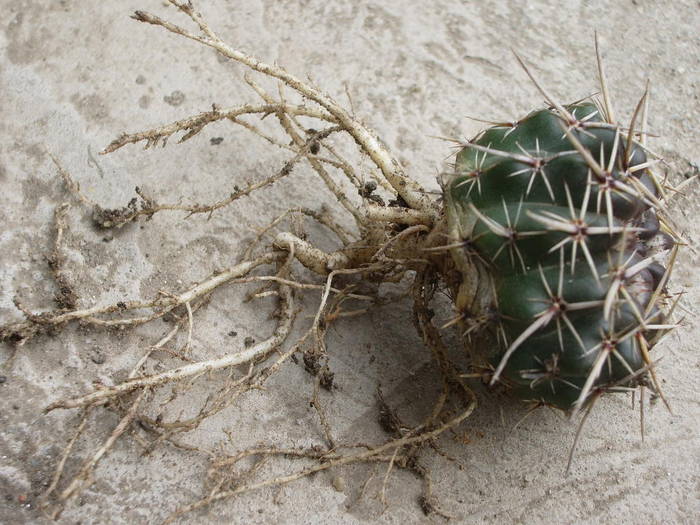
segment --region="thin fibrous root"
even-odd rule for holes
[[[245,65],[255,71],[280,80],[303,96],[318,104],[332,116],[353,138],[362,149],[372,160],[389,183],[411,208],[437,215],[437,205],[426,193],[419,184],[406,175],[398,159],[383,145],[374,132],[370,130],[327,95],[317,88],[299,79],[280,67],[262,62],[247,54],[230,46],[219,38],[189,4],[182,4],[171,2],[191,18],[197,25],[203,34],[197,34],[145,11],[136,11],[132,17],[136,20],[158,26],[214,49],[224,56]]]
[[[66,229],[66,216],[70,207],[66,202],[56,207],[54,214],[55,226],[55,232],[54,246],[51,253],[47,258],[47,262],[53,276],[55,283],[58,288],[54,298],[58,307],[63,310],[76,310],[78,303],[78,296],[64,270],[65,262],[65,256],[62,250],[62,245],[64,233]]]
[[[165,146],[168,138],[174,134],[183,131],[187,132],[177,141],[181,143],[190,139],[207,125],[214,122],[227,119],[235,122],[237,118],[246,115],[260,115],[264,116],[280,112],[287,114],[314,118],[334,124],[336,120],[328,113],[303,106],[288,104],[267,104],[257,105],[247,104],[231,108],[220,108],[214,105],[211,111],[201,113],[152,129],[136,133],[122,134],[102,150],[99,154],[109,154],[129,144],[134,144],[146,141],[145,149],[156,147],[159,143]]]
[[[391,440],[384,444],[359,453],[342,455],[343,454],[325,454],[319,464],[279,477],[245,485],[241,485],[232,489],[210,495],[206,498],[181,508],[164,521],[164,525],[171,523],[183,515],[204,507],[221,500],[228,499],[240,494],[272,486],[281,486],[311,475],[318,472],[344,465],[378,460],[383,461],[391,460],[391,456],[384,456],[402,447],[424,443],[436,438],[449,429],[456,427],[470,415],[477,404],[473,401],[462,411],[458,415],[439,425],[435,429],[412,436]]]
[[[196,214],[207,214],[210,218],[213,212],[257,191],[272,185],[291,174],[294,168],[302,159],[307,158],[316,141],[320,141],[328,136],[341,130],[338,126],[331,126],[316,133],[312,141],[299,141],[295,156],[288,160],[279,171],[261,181],[250,183],[242,188],[235,184],[232,192],[225,198],[210,204],[159,204],[152,198],[146,196],[142,189],[137,187],[135,191],[140,198],[140,202],[135,198],[131,200],[127,206],[120,209],[105,209],[93,203],[93,222],[98,226],[106,229],[116,227],[120,227],[141,217],[151,218],[155,213],[163,211],[182,211],[187,213],[186,218]],[[77,185],[70,180],[70,175],[63,169],[61,173],[67,182],[70,189],[76,192]],[[86,203],[90,202],[82,196],[81,200]]]
[[[61,400],[53,403],[46,408],[45,412],[61,408],[65,409],[91,405],[98,405],[106,403],[112,398],[140,388],[152,387],[200,375],[204,373],[222,369],[252,361],[267,355],[281,344],[286,338],[290,331],[294,315],[293,301],[291,292],[288,287],[281,285],[279,295],[281,300],[279,318],[279,323],[272,336],[265,340],[239,352],[225,355],[219,358],[194,363],[161,373],[148,376],[130,379],[112,387],[103,388],[83,396]]]
[[[331,428],[322,409],[317,405],[319,376],[315,382],[313,402],[318,413],[328,446],[325,450],[319,446],[309,449],[258,447],[242,451],[232,456],[214,458],[209,469],[209,477],[215,484],[202,499],[180,508],[166,519],[165,523],[170,523],[193,511],[246,492],[268,487],[279,487],[321,471],[344,465],[366,462],[380,462],[389,464],[385,481],[393,465],[414,471],[423,481],[422,507],[426,513],[434,513],[444,516],[449,515],[439,509],[433,495],[431,479],[428,471],[417,463],[417,455],[424,444],[431,443],[446,431],[455,427],[471,414],[476,405],[476,399],[472,391],[462,383],[456,370],[447,360],[444,345],[437,330],[430,321],[427,304],[433,288],[422,286],[416,288],[416,314],[420,320],[425,342],[430,345],[439,364],[439,369],[443,378],[443,390],[430,413],[424,421],[413,429],[405,429],[398,419],[395,425],[394,438],[378,446],[342,444],[333,438]],[[241,476],[234,474],[233,467],[245,457],[258,456],[263,462],[266,458],[279,457],[314,460],[318,463],[289,474],[256,482],[243,483]],[[327,279],[325,292],[312,325],[303,337],[269,369],[270,373],[305,341],[311,333],[325,331],[319,323],[334,274],[356,272],[361,269],[347,269],[330,272]],[[461,385],[462,393],[466,398],[465,405],[456,416],[449,416],[445,408],[451,386],[457,383]],[[360,452],[346,453],[341,449],[358,448],[367,449]],[[252,470],[248,470],[243,474],[249,477],[260,463],[256,462]]]
[[[60,327],[72,321],[80,321],[84,323],[109,326],[134,326],[159,318],[178,307],[208,294],[223,285],[247,274],[256,267],[274,262],[285,257],[285,252],[277,251],[265,254],[252,260],[243,262],[233,266],[228,269],[214,274],[204,281],[177,295],[168,294],[149,302],[136,301],[120,302],[106,306],[98,306],[65,312],[49,312],[41,314],[33,314],[23,309],[27,320],[7,324],[0,327],[0,341],[14,341],[22,344],[35,335]],[[155,313],[141,317],[131,317],[112,319],[101,319],[95,316],[142,309],[154,309]]]
[[[62,508],[61,504],[64,504],[81,492],[92,483],[92,473],[99,462],[114,444],[119,437],[129,428],[135,417],[138,409],[141,403],[148,393],[149,389],[144,389],[138,395],[127,412],[114,429],[108,438],[84,464],[68,486],[62,491],[58,497],[59,504],[50,516],[53,520],[57,518]]]

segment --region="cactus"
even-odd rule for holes
[[[455,169],[445,186],[447,222],[452,242],[451,255],[463,279],[455,302],[466,322],[466,334],[481,326],[487,326],[497,349],[483,356],[492,371],[490,383],[503,382],[516,397],[574,412],[607,391],[646,383],[652,369],[649,350],[666,329],[663,292],[669,272],[658,262],[674,241],[659,220],[662,188],[650,168],[643,135],[636,134],[633,127],[644,101],[644,96],[627,131],[610,122],[608,107],[586,100],[563,106],[556,104],[532,113],[514,123],[494,124],[463,146],[456,158]]]

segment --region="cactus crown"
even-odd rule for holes
[[[445,187],[449,230],[457,246],[452,249],[453,258],[465,277],[477,269],[490,283],[461,287],[459,304],[468,326],[480,309],[489,308],[492,331],[498,341],[498,351],[487,357],[493,370],[492,382],[503,381],[517,397],[567,410],[581,408],[604,391],[644,383],[651,364],[648,351],[666,328],[662,307],[668,271],[659,263],[660,253],[653,253],[651,240],[662,238],[665,250],[671,245],[658,217],[661,187],[652,174],[645,149],[634,133],[633,124],[627,132],[607,121],[605,109],[590,101],[552,107],[533,112],[517,122],[494,125],[466,144],[457,155],[454,173]]]

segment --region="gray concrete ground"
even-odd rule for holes
[[[651,80],[653,147],[668,158],[675,177],[700,159],[697,124],[700,120],[700,13],[697,1],[608,1],[446,2],[306,0],[200,1],[202,12],[229,42],[312,80],[344,102],[346,85],[357,114],[375,128],[415,177],[430,187],[452,149],[432,136],[471,136],[480,126],[465,115],[507,121],[541,105],[541,97],[516,65],[509,48],[522,53],[561,100],[576,100],[596,90],[592,32],[599,31],[618,113],[630,115],[647,79]],[[53,209],[69,198],[47,153],[56,155],[90,197],[105,206],[124,206],[137,185],[163,201],[210,202],[230,192],[233,184],[262,177],[280,168],[284,156],[261,140],[218,123],[185,144],[145,152],[133,145],[105,158],[96,153],[121,132],[139,130],[208,109],[213,102],[225,106],[255,99],[242,81],[243,67],[218,59],[214,52],[128,18],[137,7],[176,16],[162,1],[0,0],[3,14],[0,53],[0,323],[20,318],[11,298],[17,296],[36,312],[49,307],[54,289],[44,258],[50,248]],[[605,398],[591,415],[569,477],[563,471],[575,427],[554,412],[539,410],[513,430],[524,409],[480,390],[481,404],[472,418],[440,443],[444,455],[425,453],[442,506],[464,523],[697,523],[700,512],[700,461],[697,328],[694,318],[700,295],[697,252],[684,251],[672,286],[685,292],[686,322],[654,351],[673,414],[657,403],[646,412],[647,440],[640,442],[638,416],[627,397]],[[73,202],[66,241],[69,273],[84,306],[152,296],[157,289],[177,289],[231,263],[252,228],[294,204],[316,207],[334,200],[310,174],[301,170],[268,192],[255,195],[215,214],[210,220],[173,213],[108,234],[93,229],[86,211]],[[58,398],[91,389],[94,381],[119,381],[165,328],[161,323],[132,331],[114,332],[70,328],[58,335],[37,338],[19,349],[0,386],[0,522],[43,522],[35,503],[79,417],[73,410],[41,415],[42,408]],[[374,395],[378,382],[405,419],[416,422],[430,405],[436,379],[428,354],[413,331],[408,304],[399,303],[337,325],[328,342],[339,389],[323,398],[339,439],[382,441]],[[261,490],[188,516],[190,523],[439,523],[441,518],[424,516],[417,503],[420,485],[413,475],[397,471],[389,481],[386,509],[378,497],[384,470],[354,465],[273,490]],[[206,461],[199,455],[162,446],[146,457],[135,440],[126,436],[97,467],[94,484],[65,510],[59,523],[154,523],[201,494]],[[313,380],[300,366],[290,365],[261,392],[252,394],[187,436],[187,442],[214,448],[230,429],[233,450],[264,441],[284,445],[318,444],[322,434],[308,402]],[[240,347],[246,337],[266,338],[272,302],[244,305],[240,291],[230,288],[217,292],[211,305],[196,319],[193,355],[201,359]],[[697,184],[674,205],[674,217],[691,244],[699,239]],[[97,412],[81,451],[105,438],[118,419],[111,412]],[[192,399],[206,394],[207,381],[197,382]],[[331,237],[312,231],[320,245],[331,246]],[[4,361],[13,351],[6,345],[0,349]],[[68,470],[78,467],[78,458],[68,461]]]

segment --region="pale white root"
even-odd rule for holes
[[[249,362],[266,355],[279,346],[286,338],[289,333],[293,318],[293,304],[291,293],[283,286],[279,294],[282,300],[281,321],[272,336],[265,340],[237,353],[225,355],[221,358],[198,362],[161,373],[140,378],[130,379],[112,387],[103,388],[81,397],[58,401],[48,406],[45,411],[49,411],[59,408],[74,408],[83,406],[103,404],[113,397],[118,396],[138,388],[152,387],[187,378],[201,375],[201,374]]]
[[[195,22],[203,34],[195,34],[182,27],[166,21],[155,15],[142,11],[136,11],[134,18],[140,21],[163,27],[167,30],[215,49],[224,56],[247,66],[251,69],[280,80],[286,85],[323,107],[357,142],[377,166],[389,183],[410,207],[437,216],[437,207],[435,201],[429,197],[420,185],[406,175],[400,163],[395,157],[381,142],[375,133],[359,122],[352,115],[319,89],[302,81],[280,67],[268,64],[230,46],[218,37],[192,6],[191,2],[183,3],[170,0],[171,4],[177,7]]]

